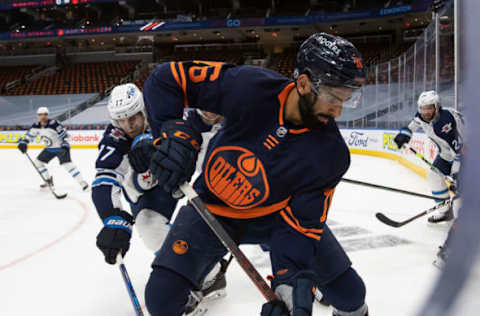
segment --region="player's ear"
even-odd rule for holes
[[[311,83],[310,79],[307,74],[301,74],[297,79],[297,88],[298,92],[302,95],[306,95],[306,94],[310,93],[311,89]]]

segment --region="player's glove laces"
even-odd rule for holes
[[[158,180],[158,184],[166,191],[173,194],[182,183],[190,181],[195,170],[196,162],[202,141],[201,133],[197,131],[182,120],[172,120],[164,123],[161,130],[161,137],[157,138],[154,142],[156,150],[151,160],[150,169],[152,173]]]
[[[133,217],[125,211],[118,209],[113,209],[111,215],[104,219],[104,225],[97,237],[96,245],[101,250],[105,257],[105,261],[110,264],[115,264],[118,253],[121,251],[122,256],[124,257],[129,248],[132,228],[134,221]]]

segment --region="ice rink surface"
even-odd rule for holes
[[[102,225],[91,201],[89,192],[82,192],[79,186],[55,161],[49,165],[58,192],[68,192],[68,198],[58,201],[47,191],[39,190],[40,178],[26,158],[16,149],[1,150],[0,159],[2,170],[0,186],[0,315],[13,316],[47,315],[52,316],[86,316],[135,315],[117,267],[106,264],[101,253],[95,246],[95,238]],[[350,256],[354,267],[364,279],[367,287],[367,302],[372,316],[402,316],[413,315],[440,272],[432,264],[438,247],[446,237],[447,225],[430,226],[426,224],[426,217],[400,228],[391,228],[379,222],[373,215],[380,211],[395,219],[403,220],[433,206],[434,201],[341,182],[337,188],[329,215],[328,223]],[[428,194],[427,184],[423,179],[395,162],[367,156],[353,155],[347,178]],[[230,315],[234,316],[259,315],[263,298],[234,261],[227,273],[227,297],[207,304],[207,315]],[[134,232],[130,249],[124,261],[140,300],[143,305],[143,291],[148,277],[153,256]],[[91,182],[95,174],[94,163],[98,151],[91,149],[73,149],[72,158],[87,181]],[[257,266],[263,276],[270,274],[268,259],[256,246],[242,246],[248,256]],[[314,316],[331,316],[331,310],[315,303]],[[28,150],[33,158],[40,150]]]

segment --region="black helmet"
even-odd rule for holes
[[[294,72],[294,79],[297,80],[298,76],[305,73],[309,75],[311,80],[317,89],[321,85],[336,87],[346,87],[356,89],[361,87],[362,83],[357,80],[365,78],[361,57],[358,51],[353,44],[343,38],[325,33],[317,33],[312,35],[302,43],[296,57]]]

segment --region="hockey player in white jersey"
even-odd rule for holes
[[[76,180],[83,190],[88,189],[88,183],[82,177],[80,172],[76,166],[71,160],[70,151],[70,145],[68,142],[68,133],[61,123],[53,119],[48,119],[49,111],[47,107],[41,107],[37,109],[38,122],[34,123],[24,136],[18,143],[18,148],[22,153],[26,153],[28,143],[39,137],[46,147],[37,157],[34,162],[39,171],[48,182],[41,185],[41,187],[45,187],[49,185],[53,186],[53,178],[49,173],[46,165],[55,157],[57,157],[62,167]]]
[[[449,198],[449,189],[445,181],[445,177],[448,176],[455,182],[459,171],[463,146],[463,119],[461,114],[452,108],[441,108],[439,96],[434,90],[422,92],[418,100],[418,111],[414,118],[407,127],[402,128],[394,140],[399,148],[410,141],[413,132],[422,129],[426,134],[436,145],[438,149],[438,154],[433,163],[433,164],[444,176],[430,169],[427,174],[427,180],[433,195],[441,199]],[[453,213],[451,203],[446,203],[445,207],[440,208],[437,213],[427,219],[431,223],[436,223],[453,220]]]
[[[154,253],[160,249],[170,228],[170,221],[178,201],[164,190],[160,188],[148,169],[137,172],[133,170],[129,161],[128,154],[131,150],[142,150],[148,156],[149,147],[153,151],[153,140],[149,132],[142,92],[132,83],[117,86],[113,89],[107,106],[111,121],[105,131],[102,139],[99,144],[99,153],[95,164],[97,172],[96,177],[92,184],[92,198],[98,213],[104,224],[97,237],[96,245],[103,252],[106,263],[115,264],[119,252],[124,257],[129,248],[132,229],[134,225],[146,247]],[[226,268],[224,262],[215,266],[204,282],[204,286],[191,296],[185,313],[199,312],[195,308],[202,296],[220,297],[225,294],[226,281],[224,276]],[[212,126],[206,123],[208,118],[203,119],[197,113],[193,113],[185,119],[205,130],[210,130]],[[121,201],[122,194],[130,205],[131,213],[126,211]]]

